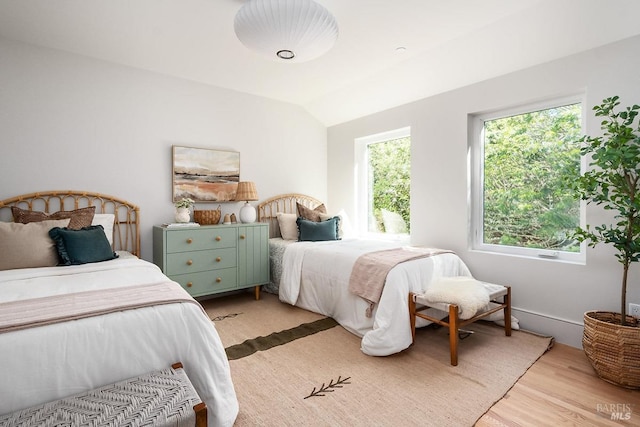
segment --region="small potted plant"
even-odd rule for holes
[[[597,117],[602,117],[601,128],[604,132],[601,137],[582,136],[581,156],[588,156],[590,169],[578,178],[567,180],[568,184],[579,199],[601,206],[606,210],[614,213],[614,223],[576,229],[574,236],[580,242],[586,241],[591,248],[600,243],[611,244],[616,250],[615,256],[622,265],[621,298],[620,312],[590,311],[584,314],[583,348],[595,371],[602,379],[627,388],[640,388],[640,325],[637,319],[626,315],[626,299],[629,268],[631,264],[640,261],[640,125],[636,122],[640,106],[634,105],[620,111],[615,108],[620,104],[618,95],[604,100],[593,108]]]
[[[186,223],[190,222],[190,208],[196,203],[190,198],[183,198],[174,203],[175,209],[176,207],[175,218],[176,222],[181,223]]]

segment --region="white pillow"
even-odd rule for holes
[[[280,229],[280,233],[283,240],[298,240],[298,230],[296,221],[297,219],[297,215],[278,212],[277,215],[278,224]]]
[[[385,231],[386,233],[397,234],[404,234],[408,233],[407,227],[406,223],[400,214],[386,210],[387,209],[381,209]]]
[[[337,214],[333,215],[321,213],[319,214],[321,221],[325,221],[337,215],[340,219],[339,223],[338,238],[349,238],[355,236],[348,216],[344,209],[341,209]]]
[[[91,225],[102,225],[103,228],[108,241],[111,246],[113,245],[113,235],[115,215],[113,214],[95,214]]]

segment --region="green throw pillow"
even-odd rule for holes
[[[336,216],[325,221],[317,222],[306,220],[301,217],[298,218],[296,222],[298,226],[299,234],[298,241],[320,241],[339,240],[338,234],[339,222],[340,218]]]
[[[49,234],[55,243],[61,265],[75,265],[105,261],[119,257],[113,251],[104,232],[104,228],[100,225],[96,225],[82,228],[78,230],[57,227],[50,229]]]

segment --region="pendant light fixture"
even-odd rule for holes
[[[335,19],[327,9],[313,0],[248,0],[236,14],[234,22],[234,29],[238,38],[246,47],[270,58],[282,61],[301,62],[313,59],[327,52],[334,44],[338,35],[338,27]]]

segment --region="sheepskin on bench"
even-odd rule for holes
[[[443,277],[438,279],[431,283],[429,287],[422,296],[428,303],[433,304],[441,303],[448,304],[456,304],[459,308],[459,317],[464,320],[472,318],[479,311],[488,305],[490,301],[490,296],[489,292],[481,282],[470,277],[462,276],[456,276],[454,277]]]

